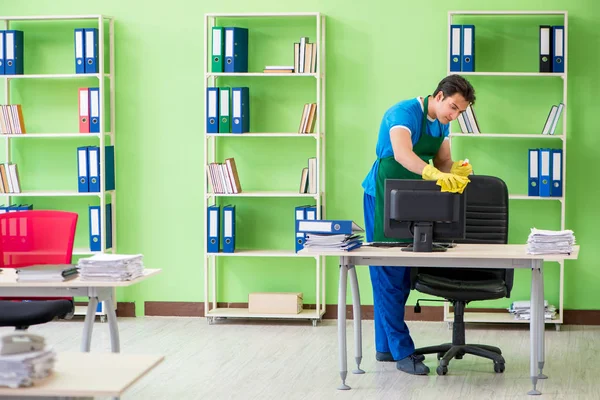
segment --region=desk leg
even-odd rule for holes
[[[84,352],[88,352],[90,351],[93,326],[95,319],[96,311],[98,303],[98,297],[89,297],[88,305],[84,323],[83,338],[82,336],[81,351]]]
[[[362,360],[362,338],[361,315],[361,306],[357,275],[355,266],[349,266],[349,273],[352,296],[353,310],[354,333],[355,341],[355,359],[358,367],[352,372],[355,374],[363,374],[366,372],[360,369],[360,364]]]
[[[539,268],[539,274],[538,299],[539,308],[541,315],[539,319],[540,327],[538,333],[538,366],[539,370],[538,379],[547,379],[548,377],[542,373],[545,362],[545,316],[544,293],[544,285],[543,262],[544,261],[540,260],[535,262],[537,263]]]
[[[120,353],[120,342],[119,333],[116,315],[114,308],[113,295],[112,297],[112,293],[105,302],[105,306],[107,307],[107,313],[111,342],[111,351],[114,353]]]
[[[527,393],[530,395],[539,395],[542,393],[536,389],[538,378],[538,371],[539,349],[538,345],[540,324],[539,321],[540,314],[539,303],[539,285],[540,277],[538,261],[532,260],[531,270],[532,270],[531,288],[530,307],[531,314],[530,315],[530,373],[533,389]]]
[[[338,390],[348,390],[351,388],[345,384],[345,382],[347,375],[347,356],[346,333],[346,300],[347,284],[348,266],[340,262],[339,275],[338,304],[338,333],[339,355],[340,376],[342,380],[342,384],[338,388]]]

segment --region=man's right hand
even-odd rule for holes
[[[441,192],[463,193],[466,186],[470,181],[467,177],[461,176],[455,174],[447,173],[442,172],[430,164],[427,164],[423,170],[422,174],[423,180],[436,180],[437,185],[441,187]]]

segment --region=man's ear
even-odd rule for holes
[[[435,97],[436,101],[441,102],[443,100],[444,96],[443,92],[440,90],[436,95]]]

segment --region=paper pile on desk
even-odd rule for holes
[[[76,278],[79,272],[77,266],[72,264],[45,264],[41,265],[34,265],[22,268],[16,268],[17,281],[22,282],[61,282]]]
[[[38,343],[41,350],[34,350],[26,349],[20,344],[12,341],[26,340],[27,334],[24,335],[15,333],[2,338],[3,342],[6,339],[9,343],[2,343],[2,347],[0,351],[0,386],[5,386],[13,388],[30,386],[34,384],[35,380],[41,379],[50,375],[54,368],[56,353],[51,349],[46,348],[44,342]]]
[[[307,233],[304,247],[315,250],[338,250],[349,251],[362,246],[363,240],[363,236],[355,234],[321,234]]]
[[[526,300],[524,301],[516,301],[512,303],[508,309],[509,312],[514,315],[516,320],[530,320],[531,316],[531,312],[530,301]],[[549,304],[547,300],[544,301],[545,313],[545,320],[552,320],[557,318],[556,306]]]
[[[553,231],[549,230],[540,230],[532,227],[527,243],[527,250],[528,254],[570,254],[572,251],[572,247],[575,243],[575,238],[572,230]]]
[[[143,275],[144,266],[143,265],[143,255],[139,254],[135,255],[109,254],[98,254],[88,258],[83,258],[79,260],[78,265],[80,272],[81,281],[88,281],[92,280],[97,281],[124,281],[133,280]]]

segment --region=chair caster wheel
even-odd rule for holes
[[[497,373],[503,373],[505,370],[505,364],[503,363],[494,363],[494,371]]]
[[[445,366],[438,366],[436,369],[437,375],[446,375],[448,371],[448,368]]]
[[[444,353],[440,352],[438,352],[437,355],[437,359],[438,361],[441,360],[444,355]]]

